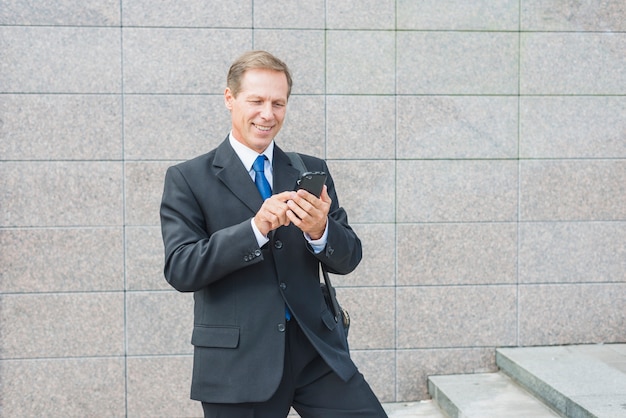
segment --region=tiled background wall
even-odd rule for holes
[[[230,120],[222,98],[228,64],[245,49],[269,49],[291,65],[295,81],[287,122],[277,142],[285,148],[328,158],[342,201],[364,243],[365,260],[353,275],[335,278],[341,300],[355,321],[349,338],[355,359],[383,401],[425,399],[427,375],[495,370],[494,346],[626,342],[626,3],[622,0],[564,2],[555,0],[374,0],[235,0],[68,0],[48,1],[4,0],[0,8],[0,292],[0,400],[3,416],[200,416],[200,405],[188,400],[191,359],[191,295],[173,292],[162,278],[162,256],[158,212],[165,167],[214,148],[227,134]]]

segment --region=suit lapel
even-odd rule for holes
[[[279,147],[275,145],[274,150],[273,173],[274,177],[273,182],[274,182],[273,193],[279,193],[285,191],[295,190],[296,182],[299,176],[299,170],[293,167],[289,158]]]
[[[254,213],[258,211],[262,204],[262,199],[254,183],[239,158],[230,145],[227,138],[217,149],[213,165],[216,173],[216,177],[240,200]]]

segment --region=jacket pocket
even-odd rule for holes
[[[196,325],[193,331],[191,341],[192,345],[203,347],[228,348],[238,348],[240,332],[239,327],[213,327]]]

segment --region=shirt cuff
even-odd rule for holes
[[[325,230],[321,238],[316,240],[312,240],[308,233],[304,233],[304,236],[307,241],[312,248],[315,254],[317,254],[323,251],[326,246],[327,242],[328,230],[328,222],[325,229]]]
[[[254,221],[254,217],[251,220],[251,225],[255,235],[257,242],[258,242],[259,248],[266,244],[268,241],[269,243],[269,238],[268,238],[261,233],[258,229]]]

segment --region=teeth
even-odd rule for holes
[[[271,130],[271,127],[266,127],[258,125],[255,124],[255,128],[256,127],[260,130],[264,131],[268,131]]]

